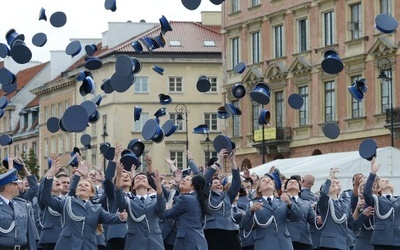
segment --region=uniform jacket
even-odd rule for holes
[[[296,203],[298,207],[301,214],[300,219],[295,221],[288,221],[288,225],[287,225],[289,233],[290,233],[292,242],[297,242],[309,245],[312,245],[312,241],[310,231],[310,224],[314,224],[315,218],[315,213],[310,202],[302,199],[298,197]]]
[[[290,207],[283,201],[277,198],[274,198],[271,205],[263,198],[256,199],[253,199],[248,206],[248,210],[242,220],[240,227],[247,231],[251,230],[253,227],[254,233],[253,239],[254,241],[254,249],[257,250],[265,249],[267,245],[268,248],[276,250],[289,250],[293,249],[292,243],[289,232],[287,228],[287,220],[298,221],[301,217],[301,213],[297,205],[293,202]],[[253,213],[249,210],[252,202],[261,202],[264,209],[258,210]],[[269,225],[267,222],[270,220]]]
[[[64,225],[56,245],[56,250],[97,250],[96,231],[97,224],[105,223],[106,224],[124,223],[119,218],[117,214],[112,214],[107,212],[98,204],[94,204],[90,201],[84,202],[80,199],[69,196],[62,200],[60,200],[51,196],[52,179],[45,179],[43,189],[43,193],[41,197],[41,201],[48,206],[62,215]],[[70,203],[73,215],[83,218],[83,220],[74,220],[68,211],[69,201]]]
[[[33,214],[33,209],[31,204],[25,200],[17,197],[11,200],[14,206],[14,212],[11,208],[0,196],[0,246],[28,245],[30,249],[36,249],[37,242],[39,238],[35,224]],[[12,226],[13,222],[15,222],[15,227]]]
[[[157,206],[157,200],[155,195],[148,195],[144,203],[137,197],[126,197],[121,188],[117,192],[117,204],[119,209],[125,209],[128,213],[128,229],[125,241],[125,249],[127,250],[131,249],[140,250],[151,250],[164,249],[162,237],[158,222],[160,213],[162,212],[162,207],[166,207],[165,199],[161,201],[162,203]],[[145,216],[137,223],[134,218],[139,218]]]
[[[239,230],[239,226],[232,221],[232,204],[238,193],[240,188],[241,184],[240,174],[238,169],[232,171],[232,183],[228,190],[220,193],[212,190],[209,191],[209,207],[210,213],[206,217],[206,225],[204,230],[211,229],[221,229],[230,231]],[[211,180],[216,170],[209,167],[205,175],[206,183],[206,188],[210,189]],[[215,209],[219,205],[221,205],[219,209]]]
[[[240,233],[239,231],[241,242],[242,247],[251,246],[255,245],[254,244],[254,240],[253,238],[254,234],[254,231],[252,230],[247,231],[242,228],[240,228]],[[247,206],[250,200],[251,199],[247,196],[240,196],[237,202],[237,207],[242,211],[246,212],[247,210]],[[245,214],[246,213],[242,214],[242,218],[237,222],[240,226],[240,223],[242,219],[245,215]]]
[[[374,247],[370,243],[373,231],[373,229],[371,225],[373,222],[373,217],[371,216],[368,217],[361,213],[358,218],[355,222],[356,226],[355,227],[356,239],[355,244],[353,250],[374,250]]]
[[[179,196],[175,205],[173,205],[171,209],[165,210],[165,206],[162,206],[162,201],[164,198],[163,196],[157,195],[157,206],[165,212],[160,213],[160,218],[165,219],[171,219],[176,220],[179,225],[177,231],[177,236],[174,247],[174,250],[201,250],[208,249],[207,242],[204,235],[203,228],[204,219],[202,213],[199,201],[198,201],[196,192],[193,192],[189,194],[184,194]]]
[[[369,176],[365,185],[363,194],[367,206],[374,206],[375,210],[375,222],[374,229],[372,234],[371,243],[373,245],[400,246],[400,199],[393,196],[390,200],[385,197],[379,197],[375,203],[372,193],[372,186],[376,176],[372,172]],[[386,215],[387,213],[387,218],[383,220],[382,216]],[[378,212],[381,215],[381,216],[378,216]]]
[[[315,212],[317,202],[317,198],[315,194],[311,192],[311,189],[307,188],[303,188],[300,193],[300,195],[299,195],[301,199],[309,201],[313,206]],[[321,234],[321,230],[318,230],[315,226],[315,222],[311,224],[310,225],[310,232],[313,245],[314,250],[315,249],[318,248]],[[316,210],[316,215],[318,215],[318,214]]]

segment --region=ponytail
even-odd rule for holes
[[[203,216],[207,214],[209,214],[208,209],[207,201],[208,199],[208,193],[205,191],[206,181],[204,177],[199,175],[197,175],[192,177],[192,184],[197,194],[197,198],[200,204],[201,209],[202,213]]]

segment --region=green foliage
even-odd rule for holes
[[[32,174],[36,175],[37,178],[39,178],[39,171],[38,160],[35,155],[33,148],[32,147],[29,151],[28,156],[24,153],[22,154],[22,158],[26,166],[31,173]]]

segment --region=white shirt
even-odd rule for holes
[[[4,200],[7,205],[11,202],[10,200],[1,195],[0,196],[3,200]]]
[[[272,203],[273,199],[274,201],[274,196],[263,196],[263,197],[267,202],[269,197],[270,198]]]

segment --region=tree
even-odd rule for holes
[[[32,147],[29,151],[28,155],[27,157],[25,151],[22,155],[22,158],[26,166],[31,173],[32,174],[36,175],[37,178],[39,178],[39,172],[38,159],[37,159],[33,149]]]

